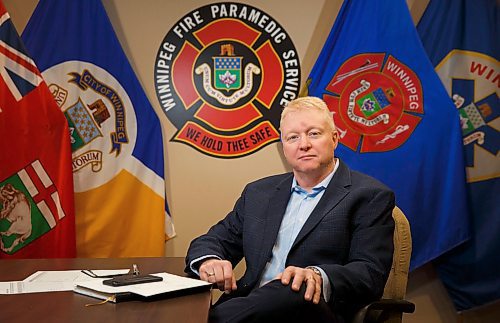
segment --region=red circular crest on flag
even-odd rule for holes
[[[335,95],[324,94],[324,98],[334,115],[334,119],[340,135],[340,142],[356,152],[359,148],[360,153],[389,151],[399,147],[409,138],[421,119],[420,115],[424,114],[422,86],[419,79],[413,71],[394,57],[383,53],[355,55],[344,62],[333,77],[326,89]]]

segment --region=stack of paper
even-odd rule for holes
[[[74,290],[77,293],[112,302],[117,302],[134,299],[144,299],[155,296],[171,296],[179,294],[211,289],[211,284],[207,282],[166,273],[157,273],[151,275],[162,277],[164,281],[115,287],[109,286],[102,283],[104,279],[97,278],[83,282],[77,284]]]
[[[38,271],[21,281],[16,281],[0,282],[0,294],[17,294],[43,292],[66,291],[70,291],[74,289],[77,284],[86,281],[90,281],[95,279],[85,274],[80,270],[65,270],[63,271]],[[93,270],[93,273],[100,276],[122,275],[128,273],[130,269],[118,269],[116,270]]]

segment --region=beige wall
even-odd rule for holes
[[[204,0],[165,1],[157,0],[102,0],[124,50],[128,57],[153,106],[158,112],[163,126],[166,152],[166,166],[168,200],[173,215],[178,236],[167,243],[167,256],[184,256],[191,239],[207,231],[210,226],[222,218],[231,208],[246,183],[264,176],[287,171],[281,152],[280,144],[273,144],[247,157],[229,160],[224,160],[206,156],[183,144],[167,141],[172,137],[176,130],[161,111],[155,95],[153,73],[156,53],[163,38],[176,21],[192,10],[211,2]],[[302,80],[306,78],[331,28],[341,5],[342,0],[248,0],[241,1],[261,9],[269,14],[283,26],[291,37],[301,58]],[[455,322],[456,317],[452,304],[442,285],[436,277],[432,267],[428,266],[411,274],[408,293],[409,299],[417,304],[417,313],[407,317],[405,322]],[[33,0],[3,0],[19,32],[23,30],[37,2]],[[415,22],[420,18],[429,0],[407,0]]]

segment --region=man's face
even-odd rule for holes
[[[307,109],[288,113],[282,122],[281,127],[284,154],[288,162],[296,173],[302,173],[306,175],[325,175],[333,170],[334,149],[338,146],[338,133],[330,129],[323,115],[319,111],[312,109]]]

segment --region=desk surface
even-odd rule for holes
[[[85,304],[94,303],[100,301],[68,291],[64,292],[37,293],[10,295],[0,295],[0,317],[2,322],[90,322],[94,323],[103,322],[189,322],[198,323],[207,321],[210,299],[210,292],[208,291],[185,296],[149,302],[134,301],[124,302],[116,304],[108,303],[101,305],[85,307]],[[74,259],[37,259],[15,260],[0,260],[0,281],[7,281],[22,280],[31,274],[39,270],[96,269],[106,269],[131,268],[133,263],[138,264],[141,274],[160,272],[166,272],[183,275],[184,258],[161,257],[163,258],[127,258],[107,259],[103,258],[91,259],[78,258]]]

